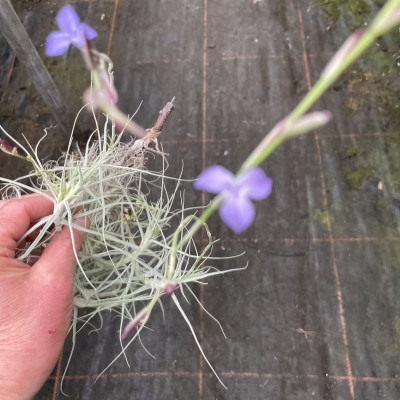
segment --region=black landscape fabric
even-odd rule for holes
[[[103,314],[103,328],[97,333],[86,327],[78,336],[73,358],[63,381],[62,377],[71,348],[70,337],[65,344],[63,357],[35,400],[64,400],[61,388],[72,399],[164,399],[297,400],[400,399],[400,67],[396,59],[400,48],[400,32],[396,29],[381,39],[333,85],[313,109],[332,111],[333,119],[325,128],[286,142],[262,166],[273,181],[273,192],[267,200],[258,203],[255,223],[243,234],[236,236],[213,215],[209,226],[216,239],[215,256],[230,256],[246,252],[239,258],[212,262],[225,269],[249,267],[211,280],[204,287],[192,286],[204,306],[222,325],[228,339],[224,338],[218,326],[194,300],[184,306],[206,354],[228,389],[224,390],[201,357],[191,333],[172,302],[164,301],[164,319],[160,307],[152,314],[148,329],[127,351],[128,366],[123,356],[95,381],[98,375],[119,352],[119,319],[111,314]],[[370,0],[320,2],[308,0],[96,0],[72,2],[80,17],[97,30],[96,48],[109,54],[113,61],[120,107],[132,115],[141,104],[135,120],[146,128],[152,126],[161,108],[175,95],[175,109],[160,139],[165,151],[170,154],[168,175],[178,176],[184,164],[183,179],[193,179],[206,167],[217,163],[234,171],[275,123],[288,114],[309,90],[332,55],[350,33],[372,20],[382,2]],[[0,124],[18,138],[22,131],[34,144],[54,119],[4,38],[0,38]],[[70,50],[66,56],[48,59],[43,53],[46,34],[55,29],[54,18],[62,3],[44,0],[15,0],[11,1],[73,115],[80,109],[83,90],[91,81],[77,50]],[[56,158],[66,149],[69,137],[55,128],[41,146],[44,159]],[[25,165],[3,154],[0,159],[0,175],[12,179],[25,173]],[[188,183],[185,193],[187,206],[207,204],[211,197],[203,197]],[[83,144],[91,130],[91,115],[83,115],[76,138]]]

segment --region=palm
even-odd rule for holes
[[[16,241],[28,229],[31,222],[52,212],[53,206],[52,202],[40,196],[26,196],[19,200],[0,201],[0,373],[0,399],[29,399],[38,391],[52,370],[61,351],[68,330],[72,305],[72,295],[74,264],[74,255],[69,230],[63,230],[54,237],[38,261],[31,267],[13,258]],[[78,247],[83,239],[83,234],[77,232],[74,236]]]

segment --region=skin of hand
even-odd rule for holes
[[[16,243],[35,221],[53,212],[53,203],[43,196],[34,194],[21,197],[20,199],[0,200],[0,400],[30,400],[44,383],[54,367],[61,352],[70,325],[73,300],[73,286],[75,263],[75,258],[69,229],[65,227],[56,233],[38,260],[32,267],[14,258]],[[80,230],[74,230],[74,240],[76,249],[80,248],[85,236]],[[75,220],[78,225],[85,226],[84,220]]]

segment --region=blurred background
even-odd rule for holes
[[[211,232],[220,240],[215,247],[216,256],[229,256],[246,252],[242,257],[212,263],[222,269],[238,268],[249,264],[247,269],[210,280],[206,286],[192,286],[207,310],[221,322],[228,339],[194,300],[184,306],[207,356],[229,390],[223,388],[202,359],[189,330],[173,304],[164,300],[165,316],[157,308],[140,340],[155,358],[150,357],[138,340],[127,352],[130,368],[122,357],[95,382],[96,377],[120,351],[118,336],[119,320],[112,314],[103,314],[103,328],[97,333],[87,329],[80,332],[70,367],[64,370],[72,345],[69,337],[56,369],[35,400],[63,400],[61,389],[73,399],[270,399],[367,399],[400,399],[400,97],[400,31],[396,29],[375,43],[336,83],[313,109],[330,109],[334,118],[325,128],[285,143],[262,166],[275,183],[270,198],[257,204],[256,221],[246,233],[236,237],[215,215],[210,221]],[[316,81],[325,64],[349,34],[370,22],[384,0],[145,0],[90,0],[72,2],[80,17],[98,31],[94,46],[112,57],[120,108],[132,115],[140,105],[136,121],[146,128],[152,126],[161,108],[175,95],[175,110],[164,131],[161,142],[170,156],[168,174],[178,176],[184,164],[183,178],[193,179],[206,167],[218,163],[234,171],[275,123],[289,113]],[[67,146],[69,136],[62,132],[5,39],[0,37],[0,124],[17,139],[23,134],[34,144],[50,126],[40,151],[44,160],[58,158]],[[65,1],[11,0],[14,7],[73,115],[81,108],[83,91],[91,81],[77,50],[71,48],[66,56],[51,58],[44,57],[45,37],[56,28],[54,17]],[[0,175],[12,179],[26,172],[26,166],[3,154],[0,158]],[[81,117],[75,139],[83,145],[94,125],[89,114]],[[187,206],[205,204],[210,200],[188,185],[185,192]]]

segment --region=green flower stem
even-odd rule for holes
[[[92,68],[94,69],[91,69],[91,73],[93,86],[95,90],[100,90],[101,86],[100,84],[100,80],[98,72],[96,68]]]
[[[248,170],[258,165],[266,159],[288,136],[285,136],[285,131],[307,112],[310,108],[325,92],[333,83],[378,37],[390,29],[393,26],[389,24],[386,30],[381,26],[385,26],[385,20],[394,12],[395,8],[399,6],[400,0],[389,0],[377,15],[372,23],[371,28],[362,35],[359,41],[344,57],[340,63],[327,73],[323,73],[319,79],[313,87],[293,111],[282,121],[278,123],[253,151],[244,162],[237,175],[239,175]],[[181,232],[177,232],[173,240],[168,272],[168,279],[172,279],[175,270],[176,262],[176,254],[195,234],[204,224],[207,220],[219,207],[222,201],[222,195],[218,195],[213,200],[178,243],[178,234]]]
[[[380,21],[387,19],[400,4],[400,0],[389,0],[377,15],[372,23],[371,28],[364,33],[355,47],[346,56],[340,64],[327,76],[323,74],[304,98],[289,115],[284,123],[288,126],[296,122],[297,119],[305,114],[310,108],[325,92],[348,67],[381,35],[391,28],[391,26],[385,31],[373,28],[381,25]],[[260,164],[285,140],[284,133],[279,137],[279,135],[273,135],[274,129],[260,143],[245,161],[239,171],[241,173]]]
[[[351,52],[344,58],[342,62],[332,73],[327,76],[321,76],[313,87],[304,98],[291,113],[288,118],[289,121],[294,121],[301,116],[305,114],[309,109],[324,93],[349,66],[373,43],[377,36],[375,33],[369,30],[365,32],[358,43]]]
[[[285,136],[280,135],[279,122],[264,138],[253,151],[244,162],[238,171],[237,176],[254,167],[258,165],[268,157],[285,139]]]

